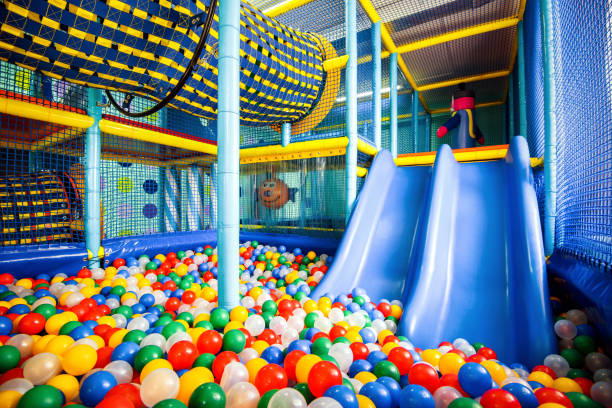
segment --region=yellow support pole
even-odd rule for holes
[[[210,144],[167,134],[160,132],[111,121],[103,118],[99,123],[102,132],[118,136],[152,143],[165,145],[192,151],[215,155],[217,154],[217,146]]]
[[[517,17],[498,20],[443,34],[414,42],[397,47],[396,52],[400,53],[406,53],[437,45],[456,40],[468,37],[517,26],[520,20]]]
[[[287,0],[282,2],[263,10],[263,13],[269,17],[274,18],[279,16],[292,10],[296,9],[312,2],[314,0]]]
[[[0,97],[0,113],[30,119],[71,127],[85,129],[90,127],[93,123],[94,119],[87,115],[62,110],[13,99]]]
[[[266,146],[243,149],[240,152],[240,161],[242,164],[262,162],[278,161],[293,160],[305,158],[338,156],[345,153],[348,142],[348,137],[334,138],[292,143],[285,147],[280,145]]]
[[[507,147],[497,149],[477,150],[465,149],[466,151],[453,151],[453,155],[458,162],[468,162],[485,161],[498,160],[506,157],[507,151]],[[398,166],[431,165],[435,164],[436,152],[432,152],[427,154],[421,154],[401,156],[396,159],[395,161]]]
[[[445,81],[424,85],[417,88],[418,91],[420,92],[447,87],[453,86],[462,83],[466,83],[484,80],[498,78],[508,76],[511,72],[508,70],[502,70],[504,71],[499,71],[482,74]]]

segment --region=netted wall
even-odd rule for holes
[[[240,196],[241,219],[242,229],[249,230],[256,229],[270,232],[303,233],[311,235],[337,235],[343,231],[345,223],[345,156],[327,157],[241,165]]]
[[[528,1],[524,21],[525,63],[526,96],[527,112],[527,139],[532,157],[540,157],[544,155],[544,99],[542,53],[541,22],[539,1]]]
[[[505,144],[508,142],[506,120],[506,105],[495,106],[479,108],[475,110],[476,122],[484,135],[485,141],[485,146]],[[436,135],[437,129],[445,123],[451,115],[447,113],[432,115],[430,140],[431,146],[431,150],[436,150],[441,144],[450,144],[452,136],[451,132],[439,139]]]
[[[561,2],[553,2],[554,87],[556,95],[556,105],[558,170],[556,240],[556,248],[587,258],[612,263],[612,153],[612,5],[609,1],[568,0]]]

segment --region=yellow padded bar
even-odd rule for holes
[[[325,61],[324,60],[323,67],[324,71],[328,72],[337,70],[341,69],[345,67],[348,61],[349,57],[348,55],[344,55],[338,57],[329,59]]]
[[[357,170],[357,177],[363,178],[364,176],[365,178],[368,173],[368,169],[367,168],[359,167],[358,165]]]
[[[89,127],[94,124],[94,119],[87,115],[62,110],[13,99],[0,97],[0,113],[46,122],[52,123],[65,126],[84,129]]]
[[[307,4],[312,2],[314,0],[286,0],[286,1],[279,3],[264,10],[263,11],[267,16],[273,18],[297,8],[301,7]]]
[[[497,101],[478,104],[474,105],[476,109],[502,105],[506,103],[503,99],[502,101]],[[442,109],[437,109],[430,111],[430,114],[435,115],[435,114],[448,113],[450,112],[450,108],[440,108]]]
[[[293,160],[306,158],[339,156],[345,153],[348,142],[348,137],[333,138],[309,141],[292,143],[285,147],[280,145],[266,146],[243,149],[240,152],[240,161],[242,164],[263,162]]]
[[[466,83],[473,82],[490,79],[498,78],[508,76],[511,72],[508,70],[501,70],[503,71],[489,72],[491,73],[482,74],[445,81],[424,85],[419,87],[417,91],[421,92],[436,89],[457,85],[461,83]]]
[[[358,139],[358,143],[357,147],[359,152],[361,152],[370,156],[374,156],[378,153],[378,149],[375,147],[366,142],[360,139]]]
[[[102,132],[118,136],[152,143],[165,145],[179,148],[213,155],[217,155],[217,146],[204,142],[192,140],[147,129],[137,127],[125,124],[102,119],[99,123]]]

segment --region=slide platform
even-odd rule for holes
[[[434,348],[440,343],[462,337],[471,342],[481,342],[495,349],[503,362],[519,362],[534,366],[555,350],[546,278],[546,268],[537,200],[533,184],[527,144],[523,137],[514,137],[505,160],[471,163],[457,163],[449,146],[442,146],[438,152],[434,166],[397,168],[387,152],[381,152],[375,159],[338,250],[333,266],[314,292],[315,296],[346,292],[356,287],[365,288],[373,299],[401,299],[404,305],[404,314],[397,332],[408,337],[419,348]]]

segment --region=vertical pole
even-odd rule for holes
[[[427,113],[426,114],[425,118],[426,138],[426,147],[427,148],[424,150],[428,152],[432,150],[431,147],[431,136],[432,138],[431,131],[431,114]]]
[[[519,134],[525,137],[528,137],[527,120],[526,82],[525,59],[524,32],[523,21],[520,21],[518,27],[518,39],[517,62],[517,66],[518,70],[517,75],[518,88],[519,116]]]
[[[419,102],[420,104],[418,90],[414,89],[412,95],[412,124],[414,139],[414,153],[419,152]]]
[[[292,129],[291,123],[287,122],[282,124],[281,131],[281,144],[284,148],[285,147],[290,144],[291,135]]]
[[[218,136],[218,251],[219,280],[218,285],[219,307],[232,308],[239,305],[239,266],[238,261],[239,239],[239,164],[240,142],[240,62],[239,58],[240,42],[240,0],[220,0],[219,15],[218,104],[217,132]]]
[[[392,157],[397,159],[397,148],[398,126],[398,100],[397,95],[398,73],[398,57],[397,53],[391,53],[390,58],[390,124],[389,122],[390,130],[390,140]]]
[[[84,220],[85,238],[88,257],[88,268],[100,268],[100,259],[103,254],[103,250],[101,246],[101,221],[100,217],[101,207],[100,181],[101,141],[101,135],[99,123],[102,117],[102,108],[100,104],[102,100],[102,94],[100,89],[88,88],[88,115],[94,118],[94,123],[87,130],[85,138],[85,209]]]
[[[158,227],[160,232],[166,232],[166,224],[165,219],[166,215],[165,206],[165,191],[166,187],[165,180],[165,173],[166,169],[163,167],[158,167],[158,178],[159,182],[158,189]],[[167,129],[167,109],[165,108],[160,111],[160,125],[162,128]],[[159,152],[161,145],[156,146]]]
[[[507,105],[508,127],[507,125],[508,134],[506,139],[508,143],[512,137],[516,135],[515,128],[515,95],[514,88],[515,76],[512,72],[509,77],[508,101]]]
[[[346,91],[347,121],[348,144],[346,150],[346,217],[348,221],[357,193],[357,144],[358,140],[357,95],[357,27],[356,23],[357,17],[357,9],[356,0],[345,0],[346,47],[347,53],[349,57],[346,67],[346,83],[345,87]]]
[[[544,116],[545,138],[545,159],[544,163],[545,181],[544,235],[545,255],[551,255],[554,250],[557,192],[556,113],[556,100],[554,84],[555,73],[553,52],[554,48],[553,39],[554,32],[552,10],[552,0],[540,0],[542,24],[543,59],[544,89]]]
[[[373,50],[372,54],[373,74],[372,82],[373,86],[373,131],[375,146],[379,151],[381,149],[382,129],[382,97],[381,93],[382,81],[382,62],[381,55],[382,51],[381,38],[381,22],[378,21],[372,24],[372,36]]]

